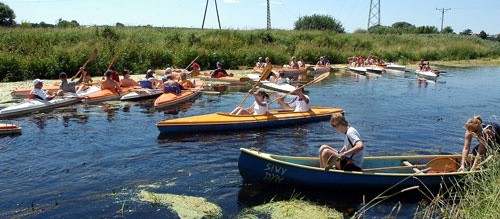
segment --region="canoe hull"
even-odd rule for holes
[[[19,134],[22,132],[22,128],[14,124],[6,124],[0,123],[0,135],[4,135]]]
[[[443,182],[450,184],[454,182],[467,174],[458,172],[418,174],[412,173],[410,169],[405,172],[400,173],[360,172],[356,172],[336,170],[325,171],[319,167],[319,162],[317,158],[295,157],[272,155],[242,148],[238,163],[239,171],[245,182],[253,183],[278,184],[331,188],[363,188],[386,189],[399,183],[395,188],[406,188],[417,185],[431,187],[437,187]],[[396,156],[397,159],[407,159],[414,163],[432,159],[443,155],[428,156],[415,157],[418,156],[407,156],[409,157]],[[372,157],[376,160],[378,159],[384,162],[383,157]],[[366,163],[371,158],[365,158]],[[453,155],[457,159],[460,155]],[[278,156],[280,159],[273,159]],[[429,157],[424,159],[423,157]]]
[[[164,92],[160,89],[151,89],[143,88],[138,91],[135,91],[122,96],[120,99],[120,100],[125,101],[129,101],[140,100],[144,99],[155,98],[161,95]]]
[[[424,71],[416,70],[415,73],[419,76],[421,76],[425,78],[435,79],[439,76],[438,75],[431,71]]]
[[[9,107],[0,110],[0,118],[7,117],[14,117],[36,112],[41,112],[51,110],[56,108],[63,107],[78,103],[82,100],[78,98],[73,98],[65,97],[67,98],[61,98],[48,101],[37,99],[29,100],[19,104]]]
[[[179,95],[171,93],[164,93],[162,92],[159,97],[155,100],[154,105],[157,108],[163,108],[175,105],[189,101],[194,99],[201,95],[201,91],[204,87],[204,81],[197,80],[193,82],[195,83],[195,89],[186,90],[182,90],[180,95],[179,93]]]
[[[243,116],[235,116],[222,113],[218,113],[163,121],[158,123],[157,126],[161,133],[169,133],[204,132],[251,129],[272,127],[307,123],[328,120],[331,116],[331,114],[336,112],[343,113],[342,109],[335,108],[311,107],[312,112],[295,112],[287,110],[270,110],[268,114],[256,116],[251,115]]]

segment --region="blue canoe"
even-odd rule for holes
[[[269,110],[267,114],[263,115],[231,115],[227,113],[218,113],[195,116],[183,118],[162,121],[157,123],[157,127],[161,133],[175,133],[198,132],[251,129],[257,128],[276,127],[287,125],[292,125],[327,120],[331,117],[332,113],[343,113],[343,110],[338,108],[318,107],[311,107],[311,110],[307,112],[293,112],[293,110]]]
[[[441,172],[427,171],[428,168],[419,173],[415,172],[421,170],[414,166],[415,165],[427,164],[430,160],[437,159],[448,158],[456,162],[461,158],[461,155],[428,155],[406,156],[393,156],[365,157],[363,169],[390,167],[399,169],[391,169],[361,172],[337,170],[332,169],[327,171],[319,167],[319,159],[316,157],[300,157],[273,155],[252,150],[241,148],[241,152],[238,163],[239,171],[245,182],[251,183],[282,184],[301,186],[338,188],[348,187],[378,189],[386,189],[399,183],[395,188],[406,188],[418,185],[433,188],[438,186],[443,182],[449,184],[459,179],[467,174],[479,172],[478,171],[456,172],[445,171]],[[407,168],[402,163],[409,163],[413,165]]]

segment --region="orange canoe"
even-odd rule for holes
[[[11,91],[11,93],[10,93],[13,98],[24,98],[29,95],[31,91],[34,88],[31,88],[27,89],[20,89]],[[59,90],[59,86],[57,85],[46,85],[48,86],[43,86],[42,90],[45,90],[51,93],[53,92],[57,92]]]
[[[103,90],[92,93],[86,96],[83,100],[83,102],[88,104],[114,100],[119,100],[123,94],[124,95],[129,93],[135,88],[129,87],[131,88],[122,88],[120,92],[121,93],[110,91],[112,90]]]
[[[6,124],[0,123],[0,135],[2,134],[6,135],[11,134],[17,134],[21,133],[22,129],[21,127],[14,124]]]
[[[166,107],[171,106],[188,101],[194,99],[200,95],[202,90],[204,86],[204,81],[198,80],[196,81],[195,82],[195,88],[190,89],[186,90],[182,90],[180,94],[170,93],[164,93],[157,98],[154,103],[154,106],[158,108]]]
[[[230,77],[231,76],[216,78],[211,78],[210,75],[209,75],[205,73],[198,76],[196,77],[198,78],[202,79],[200,80],[219,82],[223,82],[228,83],[232,85],[246,85],[253,80],[249,79],[251,78],[244,77],[242,78]]]

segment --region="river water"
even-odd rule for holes
[[[234,218],[243,209],[275,199],[288,199],[293,194],[320,204],[325,204],[343,212],[354,211],[361,206],[363,195],[354,191],[330,192],[311,188],[272,188],[244,185],[237,167],[239,148],[257,148],[269,153],[303,156],[316,156],[320,144],[328,144],[338,147],[342,145],[342,135],[335,132],[327,122],[262,130],[197,134],[180,136],[161,136],[155,125],[160,120],[232,110],[241,100],[248,88],[228,88],[223,95],[203,95],[194,102],[175,109],[159,112],[151,111],[152,101],[132,102],[111,102],[95,105],[81,105],[60,109],[50,113],[27,116],[1,122],[18,124],[24,128],[21,136],[8,136],[0,138],[0,217],[57,217],[70,218],[93,217],[122,217],[118,212],[123,206],[126,218],[161,217],[175,217],[167,208],[138,201],[137,196],[143,185],[157,185],[149,191],[202,197],[222,207],[224,218]],[[478,68],[450,68],[434,82],[420,83],[412,73],[359,76],[348,72],[336,72],[327,79],[308,88],[312,105],[344,108],[347,119],[360,133],[366,145],[364,155],[443,154],[458,154],[462,149],[465,120],[478,113],[485,119],[500,121],[500,68],[496,67]],[[420,199],[402,197],[381,204],[367,213],[366,217],[382,217],[388,215],[395,203],[402,200],[401,216],[412,216]]]

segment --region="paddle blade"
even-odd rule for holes
[[[263,79],[268,77],[271,72],[272,68],[272,65],[266,65],[266,66],[263,71],[259,80],[259,81],[263,80]]]
[[[198,58],[199,57],[203,56],[206,52],[206,49],[204,49],[198,54]]]
[[[436,172],[452,172],[457,171],[458,165],[457,161],[455,159],[447,157],[443,157],[441,158],[436,158],[427,163],[427,167]]]
[[[91,61],[95,59],[98,53],[98,52],[97,48],[94,48],[93,50],[89,55],[88,61]]]
[[[312,83],[316,83],[323,80],[329,76],[330,74],[330,72],[326,72],[317,77],[312,81]]]

